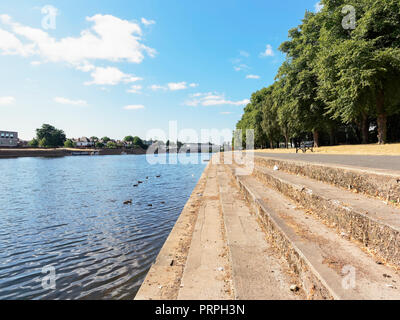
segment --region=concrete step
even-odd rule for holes
[[[296,204],[308,210],[329,226],[335,228],[339,234],[357,241],[383,262],[400,268],[400,209],[387,205],[381,201],[359,194],[348,191],[314,180],[280,171],[276,171],[263,166],[256,166],[253,172],[254,176],[265,184],[292,199]]]
[[[204,192],[207,185],[211,165],[209,164],[204,171],[198,183],[194,189],[180,216],[158,255],[156,260],[149,271],[134,300],[176,300],[178,296],[179,291],[184,268],[186,264],[189,247],[191,243],[194,229],[200,209],[204,206],[205,200],[201,196]]]
[[[256,165],[271,168],[278,166],[280,170],[292,174],[304,176],[319,181],[325,182],[338,187],[360,193],[383,200],[389,204],[400,205],[400,171],[392,170],[375,169],[334,164],[320,163],[305,161],[282,159],[260,156],[255,156],[254,160]]]
[[[294,292],[289,289],[294,285],[297,285],[298,281],[297,277],[292,273],[286,264],[284,259],[280,257],[270,244],[265,240],[265,235],[257,221],[255,215],[251,213],[249,205],[237,186],[231,175],[227,173],[225,166],[219,164],[217,176],[219,188],[220,200],[225,229],[226,240],[229,251],[232,268],[232,277],[235,299],[242,300],[285,300],[304,299],[305,295],[303,291]]]
[[[230,262],[224,234],[219,197],[219,190],[217,180],[217,166],[211,164],[208,169],[208,173],[207,180],[204,192],[201,196],[202,200],[194,230],[183,274],[177,299],[180,300],[229,300],[233,299],[230,271]]]
[[[358,300],[371,299],[375,300],[386,299],[400,299],[400,291],[397,287],[400,283],[400,277],[395,270],[383,264],[379,264],[373,259],[356,244],[342,237],[313,216],[309,215],[303,210],[297,208],[293,202],[275,190],[268,188],[261,182],[253,176],[238,176],[233,169],[232,174],[262,223],[269,240],[286,260],[290,268],[299,278],[303,289],[309,299],[353,299]],[[231,170],[235,166],[229,166]]]

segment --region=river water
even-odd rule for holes
[[[198,164],[183,164],[179,161],[175,164],[150,164],[144,156],[114,156],[0,159],[0,299],[133,299],[152,264],[169,234],[205,167],[204,157],[209,157],[204,155],[196,155]],[[138,180],[144,181],[138,187],[134,187]],[[132,204],[127,205],[122,202],[132,199]]]

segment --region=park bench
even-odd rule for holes
[[[314,142],[312,141],[304,141],[306,142],[301,142],[300,144],[296,146],[296,152],[297,154],[299,150],[302,150],[304,154],[305,153],[309,150],[312,152],[314,152],[313,150],[314,146]]]

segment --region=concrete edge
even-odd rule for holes
[[[176,300],[178,296],[182,277],[188,254],[191,241],[199,210],[201,199],[198,195],[204,192],[206,182],[211,163],[211,161],[205,169],[201,177],[188,200],[177,221],[158,255],[156,260],[148,272],[144,281],[135,297],[135,300]]]

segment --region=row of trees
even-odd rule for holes
[[[63,130],[58,129],[51,125],[47,124],[43,124],[41,128],[36,129],[36,137],[29,142],[29,146],[33,147],[52,148],[62,147],[71,148],[76,147],[76,142],[71,139],[66,139],[66,136]],[[93,136],[89,140],[94,143],[94,146],[99,149],[104,148],[114,149],[119,148],[135,148],[139,147],[145,149],[146,149],[146,146],[140,138],[136,136],[129,136],[125,137],[123,141],[117,141],[107,137],[100,138]]]
[[[242,129],[244,145],[246,129],[255,129],[255,147],[274,147],[283,141],[287,145],[295,140],[313,139],[316,146],[323,144],[380,142],[400,140],[400,0],[322,0],[323,9],[317,13],[307,12],[300,26],[289,31],[289,40],[281,44],[279,50],[286,54],[286,59],[279,69],[275,83],[254,93],[245,109],[244,115],[237,125],[237,129]]]

